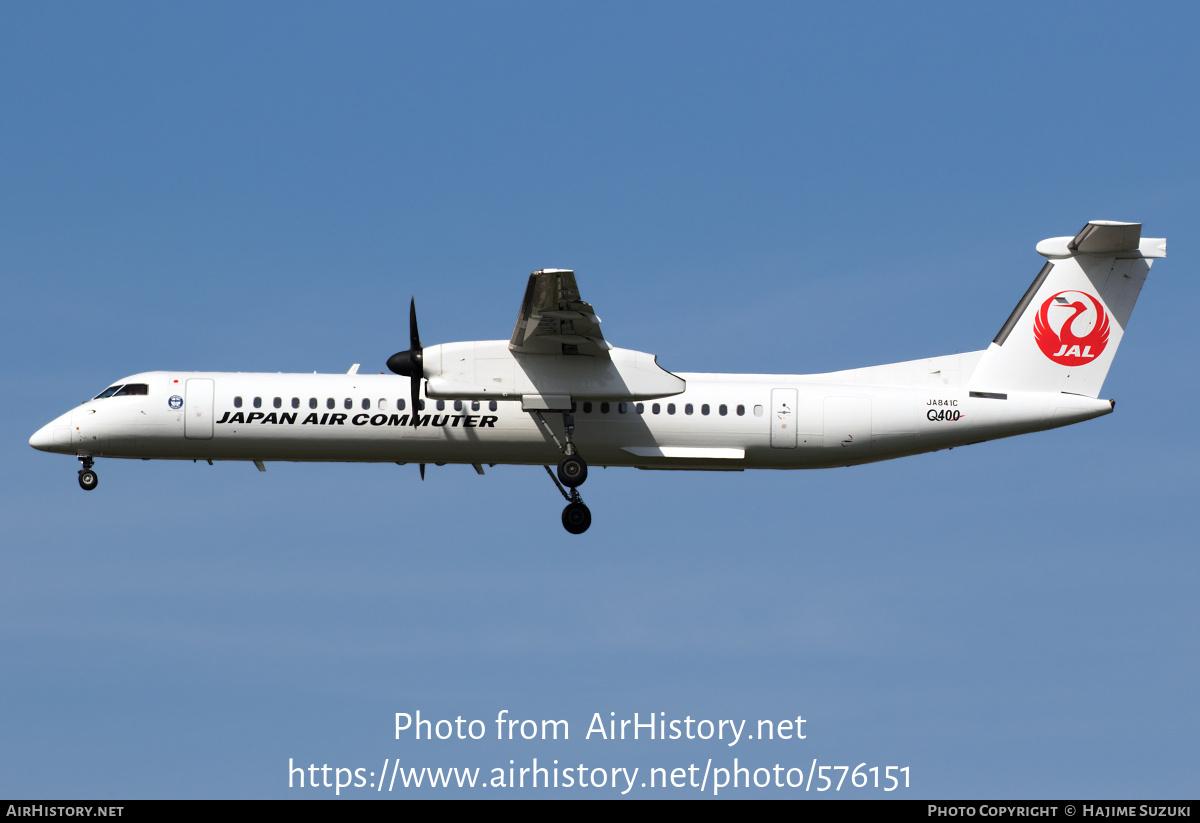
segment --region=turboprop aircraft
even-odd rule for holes
[[[1115,401],[1097,399],[1153,259],[1166,256],[1166,240],[1141,238],[1141,224],[1092,220],[1076,236],[1047,239],[1036,247],[1047,262],[986,350],[816,375],[669,373],[650,354],[614,347],[603,337],[594,307],[582,300],[571,270],[544,269],[531,273],[511,339],[421,346],[414,298],[410,306],[410,347],[386,361],[394,375],[324,374],[149,372],[128,376],[38,430],[29,440],[35,449],[77,456],[80,487],[90,491],[99,483],[93,464],[98,457],[252,462],[263,472],[267,461],[393,462],[425,464],[469,463],[482,475],[484,464],[541,465],[567,501],[561,522],[574,535],[588,530],[592,515],[579,494],[590,465],[655,469],[719,470],[819,468],[863,464],[1063,426],[1110,413]]]

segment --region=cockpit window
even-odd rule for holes
[[[148,384],[124,384],[110,387],[92,399],[101,399],[110,397],[140,395],[148,395]]]

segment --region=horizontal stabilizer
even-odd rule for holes
[[[1139,246],[1141,231],[1141,223],[1119,223],[1111,221],[1090,221],[1068,245],[1069,250],[1090,254],[1104,254],[1136,250]]]
[[[1141,224],[1110,221],[1090,221],[1076,236],[1051,238],[1041,241],[1037,246],[1038,253],[1050,259],[1057,259],[1080,255],[1112,256],[1119,258],[1155,258],[1166,257],[1166,240],[1159,238],[1141,238]]]

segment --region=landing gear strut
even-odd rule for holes
[[[96,472],[92,470],[93,462],[93,458],[89,455],[83,455],[78,458],[83,465],[78,474],[78,481],[81,488],[86,491],[90,491],[96,488],[98,484],[98,477]]]
[[[583,458],[578,454],[578,450],[573,441],[573,436],[575,428],[573,414],[569,411],[562,411],[565,434],[565,444],[559,440],[545,419],[540,411],[534,411],[533,414],[554,443],[565,455],[558,465],[558,482],[569,488],[574,488],[583,484],[587,477],[587,465]]]
[[[565,455],[558,465],[557,474],[551,471],[549,465],[544,467],[568,504],[563,510],[562,521],[564,527],[570,534],[581,534],[587,530],[591,523],[591,512],[583,502],[577,488],[587,480],[587,464],[579,454],[573,440],[574,428],[575,428],[573,414],[569,411],[562,411],[565,434],[565,446],[556,436],[540,412],[535,411],[534,415],[550,437]]]

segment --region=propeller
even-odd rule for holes
[[[411,415],[412,425],[418,425],[419,413],[419,402],[420,382],[423,376],[423,351],[419,338],[414,296],[410,304],[410,349],[392,355],[387,362],[387,366],[393,373],[410,377],[411,399]]]

